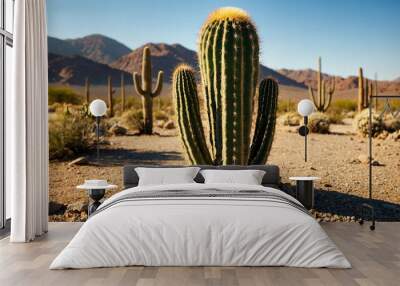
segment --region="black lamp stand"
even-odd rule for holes
[[[305,162],[307,162],[307,136],[309,132],[309,128],[307,127],[308,123],[308,118],[306,115],[304,118],[304,125],[299,128],[299,134],[302,136],[304,136],[305,142],[304,148],[305,146],[304,154]]]
[[[97,156],[97,161],[99,164],[100,156],[99,139],[100,137],[100,117],[98,116],[96,116],[96,140]]]

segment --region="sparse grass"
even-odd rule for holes
[[[355,100],[347,99],[339,99],[332,102],[330,107],[328,110],[328,111],[331,109],[335,111],[346,112],[352,111],[356,111],[357,107],[357,103]]]
[[[351,114],[355,112],[357,108],[357,103],[355,100],[345,99],[339,99],[334,101],[333,101],[325,114],[329,117],[330,123],[337,124],[343,124],[343,119],[347,117]]]
[[[297,112],[297,102],[293,100],[287,99],[282,99],[278,101],[278,108],[277,113],[280,114],[290,112]]]
[[[65,87],[49,87],[48,94],[48,105],[52,105],[56,103],[64,103],[77,105],[82,103],[82,97],[72,89]]]

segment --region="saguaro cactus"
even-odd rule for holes
[[[333,81],[333,83],[331,87],[327,89],[325,80],[322,79],[321,64],[321,57],[319,57],[318,62],[318,73],[317,78],[318,82],[317,93],[318,93],[317,98],[315,97],[313,89],[309,86],[309,94],[310,98],[313,102],[316,109],[321,112],[326,112],[330,105],[335,89],[335,81]]]
[[[152,79],[151,56],[150,49],[146,46],[143,51],[142,69],[142,73],[141,77],[136,71],[134,74],[134,83],[136,91],[138,94],[142,95],[143,111],[144,123],[143,134],[152,134],[153,116],[153,98],[159,95],[161,92],[163,84],[163,71],[158,72],[157,82],[155,87],[156,88],[152,89]]]
[[[108,113],[109,117],[113,117],[114,115],[113,94],[114,96],[115,91],[112,87],[112,80],[111,76],[108,76],[108,90],[107,88],[108,94],[108,105],[109,111]]]
[[[211,163],[216,164],[264,164],[267,158],[274,134],[278,91],[277,84],[273,79],[267,79],[261,82],[259,93],[259,105],[256,128],[252,145],[250,143],[253,109],[253,103],[257,85],[259,62],[259,51],[258,36],[254,25],[246,12],[237,8],[221,8],[210,14],[200,33],[199,50],[198,54],[208,122],[211,153],[208,151],[199,111],[196,85],[193,72],[188,66],[181,66],[176,69],[173,76],[173,95],[175,99],[181,136],[190,161],[197,164]],[[262,124],[259,120],[266,120]]]
[[[124,112],[125,110],[125,90],[124,75],[125,74],[121,73],[121,88],[120,86],[121,92],[121,111]]]
[[[373,83],[368,80],[369,79],[364,79],[363,72],[363,70],[360,66],[359,70],[358,83],[358,112],[360,112],[364,109],[369,107],[370,101],[370,97],[372,96],[373,92]]]
[[[86,77],[85,80],[85,98],[86,104],[89,104],[90,102],[90,83],[88,77]]]

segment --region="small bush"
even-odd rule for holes
[[[327,115],[329,118],[330,123],[335,124],[343,124],[343,120],[345,116],[344,115],[343,113],[332,113],[328,112]]]
[[[368,136],[369,130],[369,109],[365,109],[355,116],[353,123],[355,129],[360,135],[364,136]],[[384,124],[378,113],[374,110],[372,112],[372,136],[375,137],[379,135],[384,129]]]
[[[62,112],[54,113],[53,116],[49,117],[49,159],[62,159],[87,151],[91,146],[93,135],[93,120],[86,116],[79,110],[74,110],[68,109],[68,112]]]
[[[400,118],[394,116],[390,114],[390,115],[385,116],[383,123],[384,127],[384,129],[390,133],[397,132],[395,131],[400,130]]]
[[[330,121],[328,116],[322,113],[318,112],[314,113],[312,113],[309,117],[308,128],[309,126],[310,132],[324,134],[329,133]]]
[[[55,103],[64,103],[76,105],[81,104],[81,97],[71,89],[70,88],[62,87],[49,87],[48,94],[48,103],[49,105],[53,105]]]
[[[124,112],[121,116],[120,121],[123,126],[131,130],[137,130],[140,132],[142,131],[144,127],[143,116],[143,112],[140,110],[129,110]]]
[[[154,112],[154,118],[157,120],[161,120],[168,121],[169,117],[169,116],[166,112],[159,110],[158,110]]]
[[[297,112],[287,112],[289,113],[285,113],[278,118],[278,123],[284,126],[299,126],[302,118]]]

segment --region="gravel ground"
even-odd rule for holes
[[[289,180],[289,176],[317,176],[322,179],[315,183],[316,191],[316,207],[312,212],[319,220],[330,221],[352,221],[357,214],[356,209],[364,202],[368,202],[368,166],[367,161],[368,140],[352,133],[351,125],[332,125],[330,135],[310,134],[309,139],[309,161],[304,163],[304,138],[298,135],[295,128],[290,128],[278,126],[275,139],[268,163],[276,164],[281,167],[282,187],[286,192],[293,193],[295,184]],[[60,215],[51,215],[50,220],[83,220],[87,217],[83,210],[88,197],[85,192],[76,190],[75,186],[82,183],[86,179],[101,178],[122,186],[122,180],[121,167],[125,164],[169,164],[176,165],[185,163],[179,138],[174,130],[163,132],[162,136],[123,136],[110,138],[110,144],[103,147],[100,165],[91,164],[83,166],[68,166],[68,162],[50,162],[50,200],[65,205],[70,205],[70,210],[62,214],[64,207],[59,211]],[[389,139],[383,140],[375,139],[373,145],[374,152],[373,159],[379,162],[379,166],[373,166],[373,199],[372,203],[375,207],[377,216],[380,220],[400,220],[400,142]],[[95,163],[94,152],[88,155],[89,161]],[[108,196],[113,193],[109,191]]]

